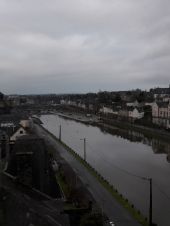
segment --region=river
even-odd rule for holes
[[[149,212],[149,181],[143,179],[143,177],[152,178],[153,180],[153,221],[159,226],[170,226],[170,164],[169,162],[170,144],[156,139],[147,138],[142,134],[131,131],[120,130],[115,128],[112,134],[103,129],[94,126],[88,125],[55,115],[42,115],[40,118],[44,125],[43,126],[58,137],[59,135],[59,128],[61,124],[61,137],[63,141],[83,157],[84,157],[84,153],[83,138],[86,138],[86,159],[99,173],[118,189],[118,191],[124,195],[138,209],[142,212],[142,214],[148,218]]]

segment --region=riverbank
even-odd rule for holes
[[[56,112],[52,114],[57,114],[58,116],[79,122],[86,124],[93,125],[98,127],[104,129],[104,128],[114,132],[116,127],[121,129],[128,130],[132,130],[141,133],[147,137],[150,138],[160,139],[165,141],[169,142],[170,132],[164,131],[166,130],[155,129],[148,127],[137,125],[133,123],[129,123],[124,121],[120,121],[112,119],[102,118],[99,121],[99,118],[95,115],[90,116],[92,117],[87,117],[83,114],[76,114],[72,112],[64,112],[62,113]]]
[[[58,149],[63,157],[64,157],[73,168],[92,194],[96,201],[100,206],[104,206],[103,208],[104,210],[111,220],[115,220],[116,225],[128,226],[132,226],[139,225],[130,215],[131,213],[142,225],[147,225],[146,219],[142,218],[139,211],[136,211],[130,203],[128,203],[128,200],[124,198],[119,194],[117,190],[114,189],[112,185],[111,185],[94,169],[75,152],[62,142],[61,142],[52,134],[44,128],[39,126],[41,133],[46,134],[46,135],[53,145],[57,145]],[[105,204],[103,204],[103,200],[105,200]],[[128,210],[129,212],[130,214],[128,214]]]

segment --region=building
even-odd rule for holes
[[[158,88],[160,87],[151,90],[151,91],[153,94],[155,99],[160,98],[162,98],[168,95],[169,97],[170,95],[170,84],[168,88]]]
[[[154,104],[153,102],[152,109],[152,121],[155,125],[156,124],[161,127],[168,129],[170,128],[170,102],[155,102]]]
[[[133,102],[128,102],[125,104],[129,107],[139,107],[140,105],[140,103],[136,100]]]
[[[105,115],[118,115],[119,108],[118,107],[114,107],[113,105],[113,107],[109,106],[102,106],[104,107],[100,108],[99,112]]]
[[[123,108],[119,110],[118,115],[120,118],[128,118],[129,117],[129,113],[127,109],[127,107],[125,108]],[[130,106],[129,108],[131,108]]]
[[[121,117],[125,117],[131,119],[140,119],[144,117],[144,112],[142,108],[141,108],[130,106],[123,108],[119,111],[119,116]]]
[[[157,118],[162,118],[169,119],[170,117],[170,103],[168,102],[154,102],[152,106],[152,117]]]
[[[128,110],[129,114],[129,118],[136,119],[140,119],[144,117],[144,111],[140,108],[135,107],[133,108],[132,108]]]
[[[11,175],[15,178],[21,183],[25,185],[30,186],[38,190],[43,193],[47,194],[50,196],[57,198],[61,197],[61,193],[59,188],[55,181],[55,177],[52,172],[52,168],[50,166],[49,158],[44,140],[34,135],[26,135],[16,139],[16,140],[12,148],[10,151],[10,155],[6,172]]]
[[[0,114],[6,114],[10,113],[10,105],[8,101],[6,100],[5,100],[4,96],[5,95],[0,92]]]
[[[148,106],[152,107],[152,106],[154,102],[152,101],[146,101],[144,104],[144,106]]]
[[[170,94],[169,96],[167,95],[163,97],[162,100],[164,102],[170,102]]]
[[[29,134],[28,130],[27,130],[23,127],[21,126],[17,128],[14,132],[10,138],[11,141],[15,141],[22,136],[28,135]]]

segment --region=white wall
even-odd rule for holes
[[[12,141],[17,141],[15,140],[22,136],[27,135],[27,133],[25,129],[21,127],[10,137],[11,142]]]

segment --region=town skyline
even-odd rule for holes
[[[51,91],[44,93],[46,92],[36,93],[37,92],[29,93],[23,93],[25,92],[21,93],[18,92],[14,93],[8,93],[6,89],[1,89],[0,92],[1,92],[6,95],[48,95],[52,94],[59,95],[66,95],[83,94],[81,95],[91,93],[108,92],[122,92],[131,91],[140,90],[146,92],[150,92],[150,90],[158,88],[169,88],[170,86],[170,82],[168,86],[167,84],[160,86],[148,87],[148,89],[143,88],[143,89],[138,87],[134,87],[130,89],[126,89],[118,90],[120,89],[115,90],[113,89],[107,90],[101,89],[90,91],[84,92],[86,91],[82,92],[75,92],[77,91],[69,92],[65,92],[61,93],[57,92],[49,92]]]

